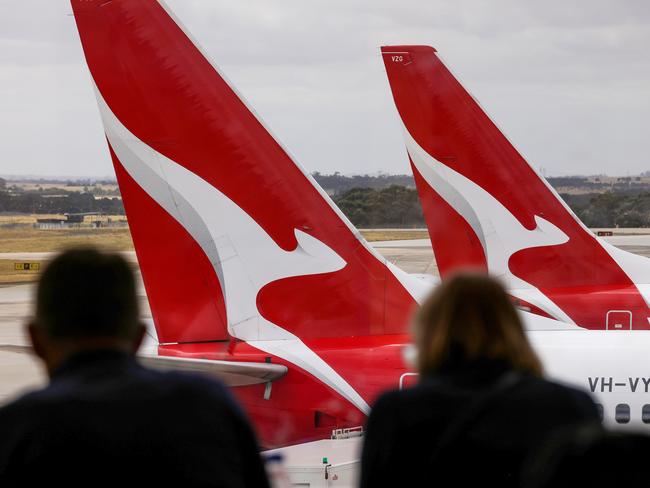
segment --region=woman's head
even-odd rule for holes
[[[464,361],[471,361],[485,358],[502,360],[510,364],[512,368],[538,375],[542,375],[542,366],[526,337],[518,314],[506,292],[499,282],[485,275],[476,273],[462,273],[444,281],[422,305],[416,316],[414,335],[418,351],[417,366],[420,374],[432,374],[449,360],[451,354]]]

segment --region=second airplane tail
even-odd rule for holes
[[[402,120],[408,153],[421,200],[436,259],[443,277],[456,269],[469,266],[486,270],[502,278],[517,297],[550,317],[592,328],[604,328],[608,312],[623,309],[633,314],[634,328],[648,328],[648,306],[635,284],[648,276],[640,276],[640,269],[649,270],[645,260],[616,250],[598,240],[578,219],[560,197],[520,154],[443,63],[434,48],[426,46],[384,46],[381,50],[396,106]]]

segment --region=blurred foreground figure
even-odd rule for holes
[[[53,260],[42,275],[37,292],[35,320],[26,327],[35,352],[44,363],[50,377],[49,386],[28,394],[0,410],[0,486],[36,486],[37,482],[68,486],[143,485],[266,487],[267,482],[252,430],[224,387],[208,378],[172,372],[164,373],[147,369],[138,364],[134,356],[144,336],[145,328],[139,321],[134,276],[128,264],[120,255],[106,254],[87,248],[67,251]]]
[[[640,433],[609,432],[595,426],[569,429],[552,436],[539,451],[533,455],[525,474],[525,481],[523,485],[527,488],[573,488],[580,486],[595,488],[609,488],[615,486],[647,486],[650,479],[650,467],[647,462],[650,457],[650,437]]]
[[[597,409],[587,394],[542,379],[542,365],[527,340],[518,315],[501,285],[487,276],[475,274],[460,274],[443,283],[423,304],[416,318],[414,334],[418,352],[417,361],[420,383],[413,388],[388,393],[379,398],[369,417],[362,459],[361,486],[366,487],[391,486],[519,486],[521,467],[527,455],[554,428],[599,420]]]

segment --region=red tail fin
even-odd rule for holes
[[[553,317],[593,328],[604,328],[607,311],[616,309],[633,310],[635,328],[647,328],[648,307],[631,279],[625,262],[598,241],[580,222],[552,188],[523,158],[444,65],[433,48],[425,46],[382,46],[383,57],[396,105],[404,126],[406,140],[436,257],[443,274],[467,264],[483,266],[506,279],[512,289],[523,290],[521,298],[538,306]]]
[[[317,185],[287,154],[182,29],[163,4],[152,0],[71,0],[86,59],[97,89],[99,104],[158,332],[162,341],[199,341],[224,339],[227,332],[244,340],[269,340],[290,336],[313,337],[375,334],[404,331],[414,299],[401,283],[403,276],[375,254]]]

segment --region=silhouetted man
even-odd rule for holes
[[[40,481],[57,484],[95,486],[115,483],[132,485],[140,483],[185,486],[268,487],[254,435],[245,418],[223,386],[208,378],[173,372],[160,372],[141,367],[134,357],[146,330],[138,319],[138,305],[133,274],[127,262],[119,255],[102,253],[90,248],[66,251],[52,261],[43,274],[37,290],[35,319],[26,327],[35,352],[46,366],[51,381],[45,388],[28,394],[0,410],[0,486],[33,486]]]

